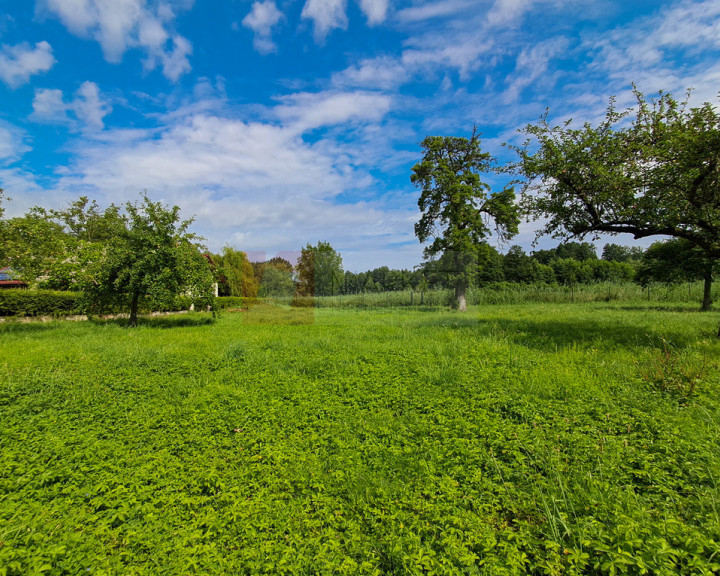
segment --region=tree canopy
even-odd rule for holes
[[[617,111],[612,100],[604,119],[596,127],[587,122],[580,128],[572,128],[569,121],[559,126],[550,125],[545,114],[538,123],[527,126],[523,131],[529,136],[524,146],[515,148],[520,159],[513,167],[526,179],[523,203],[529,214],[547,221],[542,232],[565,238],[601,233],[630,233],[637,239],[659,235],[682,238],[703,249],[708,257],[720,259],[720,112],[708,102],[694,109],[663,92],[657,100],[648,100],[636,90],[637,107],[633,110]]]
[[[471,276],[475,271],[478,252],[483,241],[492,231],[492,226],[501,239],[508,239],[518,232],[519,214],[513,189],[507,188],[495,193],[490,193],[490,185],[480,180],[480,174],[492,171],[493,159],[491,155],[481,150],[479,133],[474,128],[470,138],[433,136],[426,137],[421,144],[424,154],[422,160],[412,168],[411,182],[422,191],[418,203],[422,216],[415,226],[415,233],[421,243],[432,241],[425,249],[425,257],[432,258],[441,254],[451,254],[454,265],[452,271],[458,309],[466,309],[465,294]]]
[[[214,279],[209,266],[202,253],[198,238],[187,230],[193,220],[180,221],[179,206],[168,207],[152,201],[144,195],[140,203],[129,203],[125,205],[126,214],[122,216],[123,227],[105,243],[95,262],[89,267],[83,289],[90,305],[99,310],[111,306],[122,306],[129,310],[131,327],[136,324],[139,307],[145,303],[155,309],[168,305],[181,295],[186,295],[196,304],[211,305],[214,297],[213,283]]]

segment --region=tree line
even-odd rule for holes
[[[573,129],[569,121],[555,127],[544,117],[522,130],[528,138],[521,146],[510,146],[519,159],[503,166],[481,148],[480,134],[475,127],[469,137],[428,136],[421,144],[423,157],[412,169],[410,180],[419,190],[420,217],[414,231],[424,248],[425,261],[413,271],[381,268],[358,274],[343,271],[341,256],[326,241],[304,247],[297,263],[274,261],[251,263],[243,252],[227,246],[220,255],[205,253],[199,239],[188,230],[192,220],[180,220],[179,208],[163,206],[143,196],[139,202],[102,209],[84,196],[61,211],[34,207],[23,217],[4,220],[0,201],[0,259],[38,287],[83,291],[91,309],[123,304],[129,307],[132,324],[142,303],[159,303],[182,294],[200,302],[211,302],[210,286],[217,281],[221,294],[250,296],[284,294],[313,296],[438,287],[454,288],[457,308],[464,311],[466,288],[490,282],[553,283],[566,285],[603,280],[674,281],[701,279],[704,283],[703,310],[710,309],[710,288],[720,260],[720,112],[708,102],[695,109],[665,93],[650,102],[636,90],[637,107],[618,113],[612,100],[603,121]],[[492,234],[505,243],[517,234],[521,217],[543,219],[541,232],[563,241],[557,248],[527,254],[516,245],[503,255],[486,241]],[[658,236],[672,238],[643,252],[614,245],[598,259],[591,244],[577,241],[598,234],[630,233],[637,239]],[[496,192],[480,176],[489,173],[509,174],[515,179]],[[521,186],[520,198],[516,198],[515,185]]]
[[[573,286],[603,282],[636,282],[644,286],[654,282],[667,283],[695,282],[704,278],[703,256],[677,240],[655,242],[647,249],[610,243],[605,245],[600,256],[592,242],[565,242],[554,248],[533,251],[529,254],[516,244],[503,253],[485,243],[474,262],[474,272],[468,274],[468,287],[481,287],[499,283]],[[449,254],[424,262],[412,269],[394,269],[384,265],[361,273],[344,270],[341,254],[325,241],[314,245],[308,244],[302,250],[296,267],[282,257],[263,262],[250,262],[245,253],[228,247],[220,255],[210,255],[217,266],[221,295],[252,297],[331,296],[402,291],[423,291],[435,289],[454,289],[454,258]]]

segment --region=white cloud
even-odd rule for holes
[[[280,98],[281,105],[274,108],[274,114],[289,125],[290,129],[301,133],[321,127],[345,124],[356,122],[375,122],[381,120],[389,110],[391,105],[391,98],[387,95],[371,92],[330,92],[328,93],[302,93]]]
[[[314,27],[314,34],[316,41],[322,42],[330,31],[335,28],[346,29],[348,24],[346,12],[346,0],[307,0],[300,15],[304,19],[309,19],[313,21]]]
[[[460,12],[464,11],[473,6],[478,9],[476,0],[443,0],[441,1],[432,1],[409,7],[399,11],[396,17],[402,22],[419,22],[452,16],[456,15]]]
[[[509,84],[503,98],[505,102],[513,102],[518,100],[523,90],[536,81],[548,86],[550,74],[548,70],[550,60],[567,46],[567,42],[561,38],[558,38],[547,42],[535,45],[530,49],[523,49],[517,58],[515,71],[508,77]]]
[[[94,39],[100,43],[105,57],[109,62],[119,62],[128,49],[138,48],[146,52],[145,65],[149,70],[161,65],[166,77],[174,81],[191,69],[188,57],[192,51],[190,43],[183,37],[168,30],[175,17],[172,0],[161,0],[151,4],[146,0],[41,0],[43,10],[47,13],[58,17],[73,34]]]
[[[32,117],[35,121],[57,124],[62,124],[69,123],[68,108],[63,99],[63,94],[61,90],[55,89],[37,89],[34,96]]]
[[[532,7],[533,0],[496,0],[488,13],[487,18],[488,22],[491,26],[500,25],[505,25],[520,18],[522,15]]]
[[[383,121],[391,103],[390,97],[372,93],[329,92],[316,94],[300,93],[281,98],[279,104],[266,112],[266,122],[242,120],[211,105],[205,111],[158,118],[165,124],[152,131],[109,130],[78,142],[76,159],[63,169],[56,189],[86,194],[106,203],[137,199],[138,192],[147,189],[154,199],[181,206],[185,216],[197,215],[196,230],[207,238],[212,249],[219,250],[225,243],[242,238],[238,248],[261,251],[296,250],[308,242],[328,239],[337,249],[375,250],[389,241],[402,242],[413,232],[406,219],[416,211],[414,202],[393,206],[369,197],[347,201],[374,183],[368,169],[376,168],[378,156],[388,156],[374,130]],[[337,202],[338,195],[346,195],[343,202]]]
[[[87,126],[97,129],[102,129],[104,126],[103,119],[113,110],[108,102],[102,99],[98,88],[96,84],[92,82],[84,82],[78,90],[77,95],[71,106],[77,118]]]
[[[301,14],[301,18],[313,21],[315,41],[320,43],[324,41],[329,32],[334,29],[346,29],[348,25],[347,0],[306,0]],[[365,17],[369,26],[374,26],[386,21],[388,8],[388,0],[356,0]]]
[[[0,50],[0,79],[13,89],[28,82],[32,75],[48,71],[56,61],[49,43],[42,41],[36,44],[34,48],[27,43],[23,43],[15,46],[3,46]]]
[[[104,126],[104,119],[112,110],[109,102],[101,97],[100,92],[96,84],[92,82],[84,82],[76,92],[74,98],[66,103],[62,91],[55,89],[36,89],[33,104],[33,111],[31,118],[38,122],[68,125],[76,129],[80,128],[87,131],[102,130]],[[74,116],[75,120],[71,118],[70,113]]]
[[[0,162],[4,161],[9,158],[13,157],[15,154],[15,146],[13,140],[14,140],[10,131],[0,125]]]
[[[717,77],[709,72],[718,68],[713,61],[709,66],[707,56],[709,51],[715,52],[720,46],[720,0],[691,1],[685,0],[663,8],[658,13],[638,20],[605,34],[589,37],[583,47],[595,57],[589,69],[612,80],[615,86],[625,89],[633,82],[639,85],[642,90],[653,92],[661,89],[677,93],[691,86],[704,94],[713,95],[717,94]]]
[[[7,123],[0,121],[0,165],[11,163],[20,159],[22,155],[29,151],[30,147],[25,144],[24,139],[24,135],[20,129]]]
[[[359,0],[359,4],[361,9],[365,15],[370,26],[376,25],[382,23],[387,18],[388,4],[388,0]]]
[[[376,58],[364,59],[342,71],[333,75],[332,80],[333,84],[343,87],[353,87],[387,89],[397,88],[409,78],[409,71],[399,60],[386,56]]]
[[[272,39],[272,28],[279,23],[283,16],[273,0],[268,0],[264,2],[255,2],[252,7],[251,11],[242,21],[243,26],[254,31],[254,46],[257,51],[264,54],[276,51],[277,47]]]

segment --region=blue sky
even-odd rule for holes
[[[144,189],[153,199],[179,205],[214,252],[227,244],[269,258],[282,251],[296,251],[309,242],[328,241],[343,254],[346,269],[359,270],[377,266],[412,267],[421,260],[421,248],[413,235],[418,193],[409,182],[410,167],[420,158],[419,142],[428,134],[468,135],[476,123],[483,136],[483,148],[502,159],[509,158],[501,143],[519,141],[517,130],[549,109],[552,120],[596,121],[614,94],[621,106],[632,104],[631,82],[650,95],[662,89],[680,96],[692,86],[694,103],[716,101],[720,85],[720,1],[507,0],[0,0],[0,185],[13,200],[7,204],[8,216],[19,215],[33,205],[60,207],[84,194],[104,205],[136,200]],[[530,250],[536,225],[527,222],[514,242]],[[630,238],[607,239],[627,244]]]

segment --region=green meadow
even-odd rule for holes
[[[223,312],[216,321],[204,313],[143,319],[136,330],[117,321],[2,323],[0,333],[0,575],[363,574],[389,575],[452,574],[711,574],[720,571],[720,345],[717,313],[697,313],[695,303],[612,302],[480,305],[463,314],[441,308],[297,309],[258,306],[244,312]]]

